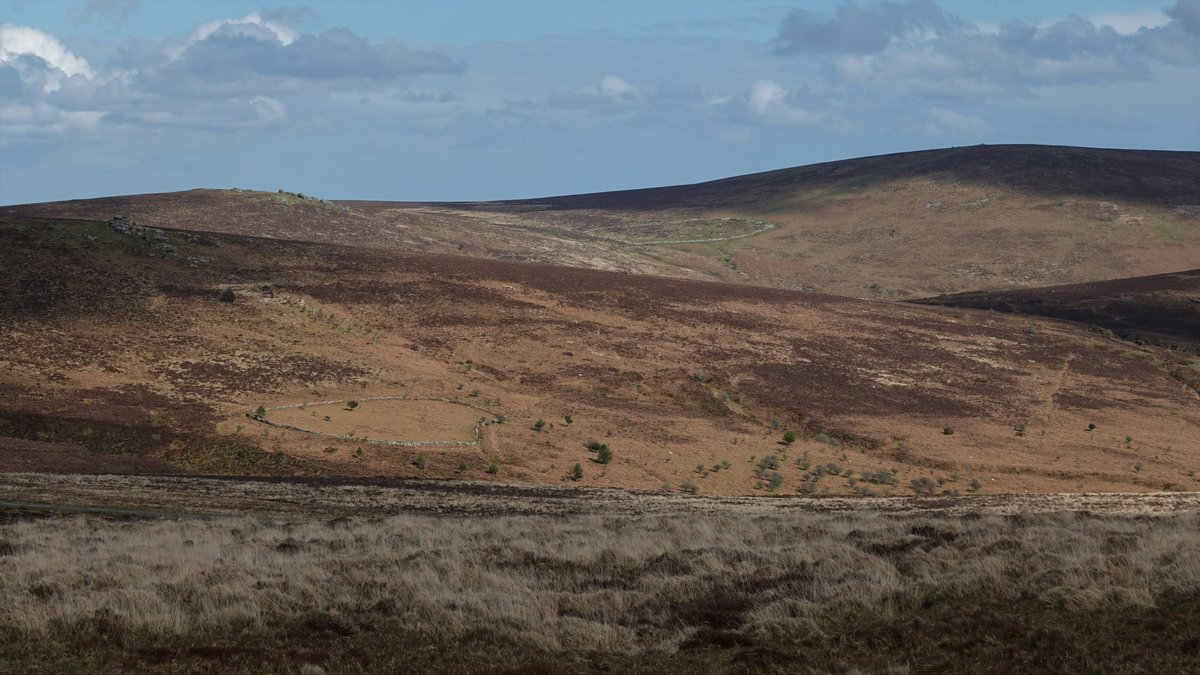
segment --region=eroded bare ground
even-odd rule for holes
[[[56,505],[186,516],[371,517],[405,514],[508,516],[583,516],[602,513],[610,516],[712,514],[750,517],[795,514],[928,515],[963,516],[1079,512],[1097,515],[1163,515],[1200,511],[1200,492],[951,496],[912,498],[707,497],[637,491],[506,484],[464,481],[430,481],[390,478],[360,479],[283,478],[250,480],[225,477],[204,477],[42,474],[26,473],[0,476],[0,505],[36,513],[41,505]]]

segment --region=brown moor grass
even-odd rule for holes
[[[28,670],[54,662],[50,670],[213,670],[199,646],[224,645],[219,669],[289,671],[309,662],[335,671],[489,669],[502,665],[555,664],[545,673],[580,669],[829,671],[854,668],[1022,670],[1185,670],[1200,663],[1195,599],[1200,595],[1200,514],[1102,517],[1075,513],[1005,516],[834,514],[755,516],[683,513],[651,516],[487,517],[402,516],[285,522],[256,519],[160,521],[65,517],[0,523],[0,646],[0,669]]]

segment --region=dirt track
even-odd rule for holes
[[[677,513],[733,513],[749,517],[785,513],[876,513],[880,515],[936,514],[976,517],[984,514],[1019,515],[1068,511],[1110,515],[1155,515],[1200,511],[1200,493],[995,495],[907,498],[708,497],[633,491],[487,483],[464,481],[427,481],[389,478],[371,479],[241,479],[221,477],[11,474],[0,477],[0,502],[67,506],[73,508],[121,510],[119,515],[161,515],[376,516],[410,513],[450,515],[644,515]]]

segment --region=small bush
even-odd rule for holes
[[[582,479],[584,472],[582,465],[580,463],[576,463],[573,467],[571,471],[570,476],[573,481],[578,481]]]
[[[500,467],[497,463],[493,462],[494,463],[489,464],[486,470],[487,473],[494,475],[498,473]]]
[[[982,483],[977,479],[973,479],[970,484],[970,488],[972,492],[978,492],[982,487]]]
[[[880,469],[876,471],[862,473],[862,480],[876,484],[881,484],[894,485],[899,481],[896,477],[897,470]]]
[[[763,470],[778,470],[782,464],[778,457],[770,456],[765,457],[759,462],[758,467]]]
[[[467,469],[468,468],[466,463],[460,463],[457,467],[456,469],[457,473],[464,473]]]
[[[346,406],[346,410],[350,410],[352,411],[359,407],[359,402],[352,400],[347,402]]]
[[[838,439],[824,433],[818,433],[814,436],[814,440],[828,445],[835,446],[839,445],[841,441]]]
[[[603,445],[597,452],[597,457],[596,461],[601,464],[607,465],[613,460],[613,452],[609,449],[607,445]]]
[[[533,425],[533,429],[539,432],[544,428],[546,424],[544,420],[538,418]]]
[[[795,432],[789,430],[783,434],[782,442],[786,445],[791,445],[797,440],[797,436]]]
[[[1096,429],[1096,424],[1092,423],[1089,423],[1087,427],[1087,431],[1092,431]]]
[[[570,415],[565,415],[564,420],[567,425],[571,425],[573,422],[573,417]]]
[[[255,416],[260,418],[265,416],[267,412],[264,406],[261,405],[257,407],[255,412]]]
[[[775,472],[770,475],[768,482],[768,490],[774,491],[782,485],[784,479],[782,474]]]
[[[424,469],[427,465],[428,461],[425,455],[422,454],[417,456],[413,463],[418,469]]]
[[[598,452],[602,449],[606,449],[608,447],[606,444],[593,440],[587,443],[585,447],[589,450],[594,452]]]
[[[681,491],[691,495],[695,495],[699,493],[699,489],[694,483],[688,482],[684,482],[680,487]]]
[[[910,481],[910,487],[915,494],[922,495],[932,495],[938,487],[937,482],[925,476]]]
[[[236,301],[236,295],[234,291],[230,288],[226,288],[221,294],[219,298],[221,302],[232,303]]]
[[[949,436],[954,434],[954,430],[950,427],[944,427],[941,434],[945,435]]]

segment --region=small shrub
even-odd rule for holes
[[[778,470],[782,464],[778,457],[769,456],[764,458],[759,462],[758,467],[763,470]]]
[[[464,473],[467,469],[468,468],[466,463],[460,463],[457,467],[456,469],[457,473]]]
[[[493,462],[494,463],[489,464],[486,470],[487,473],[494,475],[498,473],[500,467],[497,463]]]
[[[944,427],[941,434],[945,435],[949,436],[954,434],[954,430],[950,427]]]
[[[699,493],[699,487],[689,481],[682,484],[681,483],[680,490],[688,494],[695,495]]]
[[[419,454],[413,462],[413,464],[419,469],[423,469],[427,466],[428,460],[424,454]]]
[[[910,487],[915,494],[922,495],[932,495],[938,486],[936,482],[929,477],[924,476],[910,481]]]
[[[814,440],[828,445],[835,446],[840,445],[840,440],[824,433],[818,433],[814,436]]]
[[[789,430],[783,434],[782,442],[786,445],[791,445],[796,441],[797,437],[795,432]]]
[[[973,479],[970,484],[970,488],[972,492],[977,492],[982,488],[982,483],[977,479]]]
[[[347,402],[346,406],[346,410],[354,411],[359,406],[359,402],[352,400]]]
[[[546,424],[544,420],[538,418],[533,425],[533,429],[539,432],[544,428]]]
[[[565,415],[564,420],[567,425],[571,425],[573,422],[573,417],[570,415]]]
[[[1135,472],[1141,472],[1144,468],[1142,463],[1139,462],[1134,465],[1134,468]]]
[[[219,298],[221,302],[232,303],[236,301],[236,295],[234,291],[230,288],[226,288],[221,294]]]
[[[774,491],[782,485],[784,479],[782,474],[775,472],[770,475],[768,482],[768,490]]]
[[[607,445],[603,445],[597,452],[597,462],[606,465],[612,461],[613,457],[613,452],[609,449]]]
[[[598,441],[592,440],[587,443],[585,447],[589,450],[594,452],[598,452],[602,449],[607,449],[607,445]]]
[[[571,471],[570,476],[573,481],[578,481],[582,479],[584,472],[582,465],[580,463],[576,463],[573,467]]]
[[[1092,431],[1096,429],[1096,425],[1093,423],[1089,423],[1087,427],[1087,431]]]
[[[363,458],[365,454],[363,449],[362,447],[358,447],[354,453],[354,457],[359,459]]]
[[[872,472],[863,472],[862,477],[863,480],[871,483],[893,485],[899,482],[896,476],[897,470],[880,469]]]
[[[1131,444],[1133,440],[1131,436],[1126,436],[1124,440],[1124,441],[1126,445],[1130,445]]]
[[[336,453],[337,449],[337,448],[332,446],[328,446],[323,449],[323,453],[329,454]]]
[[[261,405],[257,407],[255,412],[255,416],[260,418],[266,416],[267,412],[264,406]]]
[[[1020,437],[1024,437],[1026,432],[1026,423],[1020,423],[1016,425],[1015,424],[1014,429],[1016,433],[1016,436]]]

